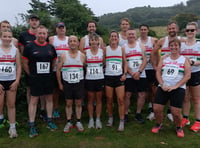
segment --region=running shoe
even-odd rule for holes
[[[69,122],[67,123],[66,124],[63,131],[65,133],[69,133],[71,129],[72,127],[73,129],[73,125]]]
[[[155,118],[154,112],[150,112],[150,113],[147,117],[148,120],[153,121]]]
[[[102,124],[100,119],[96,119],[96,129],[101,129],[102,128]]]
[[[135,121],[136,121],[141,124],[145,123],[144,122],[144,120],[141,114],[142,113],[136,113],[135,117]]]
[[[17,128],[9,128],[9,132],[8,130],[9,136],[11,138],[16,138],[18,135],[16,129]]]
[[[159,132],[162,128],[162,124],[158,125],[157,125],[152,128],[151,132],[154,133],[159,133]]]
[[[184,137],[184,132],[182,128],[178,129],[176,129],[177,137],[182,137],[180,138]]]
[[[53,113],[53,118],[60,118],[60,114],[59,114],[58,110],[54,110]]]
[[[195,122],[190,129],[195,132],[198,132],[200,129],[200,122],[199,121],[195,121]]]
[[[88,126],[89,130],[91,128],[94,128],[94,119],[92,117],[89,121]]]
[[[54,131],[58,129],[58,128],[53,121],[49,121],[47,124],[47,128],[48,128],[52,131]]]
[[[76,125],[76,127],[79,132],[83,132],[84,130],[84,128],[81,122],[77,122]]]
[[[186,125],[190,125],[190,123],[189,119],[185,118],[182,118],[181,125],[181,127],[184,127]]]
[[[30,128],[29,137],[32,138],[38,136],[38,133],[35,127],[36,126],[31,126]]]
[[[41,110],[40,113],[40,115],[39,115],[42,120],[47,121],[47,116],[45,111],[43,110]]]
[[[168,112],[167,117],[172,123],[174,121],[173,118],[172,114],[170,112],[169,114]]]
[[[129,122],[128,115],[129,114],[125,114],[124,119],[124,120],[125,123]]]
[[[108,121],[106,125],[108,127],[112,127],[113,125],[113,117],[109,117]]]
[[[121,121],[120,122],[118,129],[119,132],[123,132],[124,130],[124,123],[125,122]]]

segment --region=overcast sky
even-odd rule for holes
[[[88,7],[93,11],[96,16],[99,16],[108,13],[121,12],[125,11],[130,8],[146,6],[150,5],[152,7],[160,7],[171,6],[175,4],[178,4],[182,2],[185,4],[187,0],[81,0],[79,1],[83,4],[87,4]],[[16,16],[20,21],[19,13],[26,13],[26,10],[30,9],[30,7],[29,2],[32,0],[1,0],[0,7],[0,21],[5,19],[11,22],[12,26],[16,24]],[[46,2],[48,0],[41,0],[42,2]]]

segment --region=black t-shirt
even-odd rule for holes
[[[24,47],[35,40],[36,38],[34,33],[32,33],[28,30],[29,31],[22,32],[19,37],[19,46],[24,46]]]
[[[46,42],[46,43],[42,45],[34,41],[26,46],[23,53],[23,58],[30,60],[28,62],[30,71],[30,75],[51,75],[51,74],[53,71],[52,63],[57,57],[56,51],[54,47]]]

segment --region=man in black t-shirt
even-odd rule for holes
[[[40,23],[40,20],[38,16],[33,14],[34,15],[30,15],[28,21],[29,26],[30,28],[26,31],[21,33],[19,37],[19,44],[18,42],[19,48],[21,53],[23,53],[24,47],[29,44],[29,43],[34,41],[36,38],[35,36],[36,30]]]
[[[28,108],[29,118],[30,131],[29,136],[32,137],[37,136],[38,134],[36,130],[34,122],[35,122],[35,118],[39,96],[44,96],[45,102],[46,100],[47,120],[47,127],[52,130],[56,130],[57,126],[53,123],[52,119],[53,105],[53,90],[54,88],[52,79],[53,77],[53,66],[57,57],[56,51],[55,51],[54,47],[46,42],[47,36],[47,29],[43,26],[39,26],[36,31],[36,40],[31,43],[25,47],[23,54],[23,64],[25,72],[28,74],[30,83],[30,93],[31,95],[29,104]]]

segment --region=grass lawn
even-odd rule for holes
[[[77,129],[72,129],[70,133],[63,133],[63,130],[65,123],[64,105],[62,105],[61,112],[61,118],[56,120],[55,121],[59,128],[59,130],[53,132],[49,131],[46,127],[46,123],[38,118],[37,119],[37,125],[39,133],[39,136],[34,138],[29,138],[28,134],[27,117],[27,110],[23,108],[18,105],[17,120],[19,124],[17,128],[19,137],[15,139],[10,139],[7,132],[8,126],[0,129],[0,148],[60,148],[64,147],[71,148],[133,148],[131,147],[140,148],[144,148],[148,147],[157,148],[163,147],[176,148],[185,148],[198,147],[200,142],[200,133],[195,133],[189,130],[189,127],[184,127],[185,134],[185,138],[179,138],[176,136],[174,124],[169,121],[165,118],[164,124],[164,128],[160,133],[156,134],[151,133],[151,128],[154,126],[155,122],[148,121],[146,120],[144,124],[138,124],[134,119],[134,115],[132,112],[129,116],[130,121],[125,126],[125,132],[117,132],[118,124],[118,119],[116,107],[115,108],[115,122],[114,127],[110,128],[105,126],[107,119],[105,112],[105,107],[102,116],[103,127],[101,130],[91,129],[87,129],[88,118],[86,110],[84,111],[82,121],[85,127],[85,131],[80,133],[75,130]],[[146,117],[147,115],[147,109],[145,108],[143,112],[143,116]],[[131,109],[134,113],[135,106],[132,105]]]

